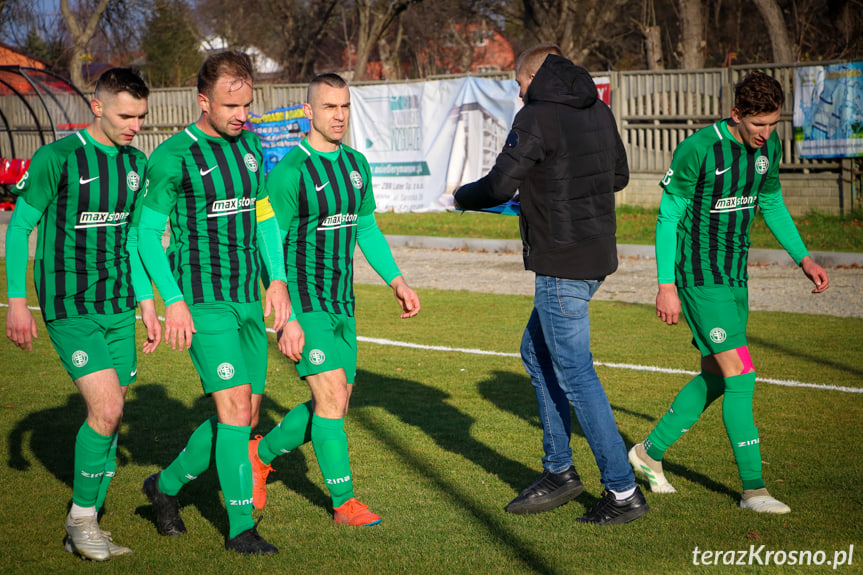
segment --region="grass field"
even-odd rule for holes
[[[213,468],[181,492],[182,514],[190,533],[180,538],[161,538],[154,527],[152,510],[139,489],[144,478],[171,462],[196,425],[212,414],[212,403],[203,397],[188,355],[165,348],[139,360],[139,381],[130,389],[120,441],[119,465],[101,524],[136,553],[102,564],[83,562],[62,551],[63,519],[70,499],[72,446],[85,409],[52,349],[42,324],[34,352],[27,354],[4,340],[0,347],[0,436],[2,499],[0,510],[0,573],[409,573],[544,573],[808,573],[833,571],[830,565],[741,567],[693,565],[693,550],[738,551],[784,552],[810,552],[815,560],[831,561],[854,545],[853,564],[835,569],[843,574],[862,571],[863,517],[859,484],[863,469],[859,443],[863,433],[863,393],[759,383],[756,392],[756,421],[760,428],[765,477],[770,491],[794,509],[787,516],[765,516],[738,509],[739,481],[717,405],[667,454],[666,471],[678,495],[645,494],[652,510],[645,517],[625,526],[593,527],[573,522],[601,495],[597,468],[578,428],[573,434],[574,460],[586,486],[585,494],[557,510],[536,516],[507,515],[501,508],[541,472],[541,436],[533,391],[515,353],[532,302],[528,297],[422,290],[423,310],[416,319],[399,321],[389,288],[357,285],[359,335],[445,349],[407,348],[361,341],[358,380],[347,424],[357,496],[384,517],[381,526],[363,529],[334,525],[312,447],[307,445],[275,461],[260,532],[281,549],[278,556],[263,558],[237,556],[222,549],[227,524]],[[760,377],[863,389],[863,320],[753,311],[750,322],[751,349]],[[670,328],[657,321],[648,306],[594,301],[591,310],[596,362],[692,370],[697,362],[685,325]],[[690,376],[603,365],[598,368],[627,446],[641,440]],[[307,389],[271,339],[268,388],[259,431],[269,431],[289,408],[307,399]],[[489,350],[503,355],[468,354],[454,348]]]
[[[389,212],[376,214],[376,218],[384,234],[505,239],[519,239],[518,218],[478,212],[446,212],[413,214],[399,214]],[[859,209],[842,217],[815,213],[794,219],[807,248],[812,251],[863,252],[863,211]],[[657,210],[623,205],[617,209],[618,228],[617,239],[620,244],[654,244]],[[751,238],[753,248],[782,249],[758,213],[752,225]]]

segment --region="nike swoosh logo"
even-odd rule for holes
[[[323,184],[319,186],[317,185],[315,185],[315,189],[318,193],[319,192],[324,189],[328,184],[329,186],[329,181],[328,181]]]
[[[87,179],[84,179],[82,176],[79,180],[79,184],[81,185],[85,185],[89,183],[99,179],[99,175],[95,177]]]
[[[205,176],[211,172],[216,169],[216,167],[212,167],[206,170],[201,169],[200,172],[201,177]]]
[[[132,377],[136,376],[138,370],[136,369],[130,373],[130,377]]]
[[[716,174],[718,176],[723,174],[732,168],[730,167],[720,171],[718,168],[715,171],[715,176]]]

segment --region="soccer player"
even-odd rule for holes
[[[762,72],[751,72],[735,88],[735,101],[729,117],[691,135],[676,148],[670,167],[660,184],[664,190],[656,230],[656,251],[658,278],[657,316],[669,325],[677,324],[682,310],[693,334],[693,343],[701,353],[701,372],[680,391],[669,409],[643,443],[636,444],[628,453],[632,466],[647,477],[653,492],[674,494],[675,490],[663,474],[661,461],[667,449],[695,424],[703,411],[721,396],[723,420],[737,464],[743,490],[740,507],[763,513],[788,513],[791,508],[769,495],[763,478],[759,436],[753,418],[753,394],[757,375],[747,346],[746,331],[748,312],[747,268],[750,227],[757,205],[772,233],[815,286],[812,293],[821,293],[830,286],[825,270],[810,257],[783,202],[779,178],[781,143],[775,131],[785,97],[779,82]]]
[[[135,309],[139,304],[148,336],[142,350],[148,354],[158,346],[162,330],[155,311],[152,289],[137,253],[137,231],[130,221],[139,199],[146,168],[146,155],[130,145],[147,115],[149,89],[137,73],[127,68],[113,68],[100,75],[90,107],[95,120],[85,129],[38,149],[28,170],[16,186],[18,197],[6,237],[6,259],[9,306],[6,319],[6,336],[21,349],[30,350],[38,334],[36,323],[26,304],[26,272],[29,234],[38,226],[34,274],[39,303],[51,342],[82,396],[88,410],[75,442],[72,504],[65,522],[65,550],[96,561],[133,553],[130,549],[114,543],[108,533],[100,529],[97,517],[116,469],[117,439],[128,385],[136,380]]]
[[[356,375],[357,351],[353,283],[353,255],[357,242],[374,270],[391,286],[404,318],[414,317],[420,310],[420,300],[404,279],[374,218],[375,207],[369,166],[363,155],[340,142],[347,132],[350,113],[350,91],[343,79],[333,73],[316,77],[309,85],[304,111],[312,126],[308,137],[292,150],[269,173],[266,182],[268,200],[276,216],[284,246],[287,276],[293,316],[279,336],[279,350],[296,362],[298,373],[309,384],[312,400],[297,406],[265,437],[258,436],[249,445],[255,484],[255,508],[263,508],[266,501],[266,478],[275,457],[311,441],[325,482],[331,494],[335,522],[359,526],[375,525],[382,519],[355,498],[344,423]]]
[[[279,550],[259,535],[252,514],[252,480],[248,452],[250,429],[256,424],[265,382],[267,363],[267,340],[259,292],[259,254],[271,269],[264,310],[267,316],[275,309],[275,328],[280,330],[290,313],[277,225],[271,213],[262,218],[260,207],[263,192],[262,151],[258,137],[244,127],[253,97],[253,68],[248,55],[228,50],[211,55],[204,62],[198,76],[198,100],[202,113],[197,121],[159,146],[150,157],[147,185],[140,222],[140,254],[166,304],[165,340],[174,350],[188,348],[206,394],[213,397],[217,415],[202,423],[192,434],[186,447],[168,467],[146,479],[142,490],[155,508],[157,528],[162,535],[177,536],[186,532],[177,501],[179,489],[210,467],[211,452],[215,444],[215,463],[230,523],[225,548],[244,554],[272,555]],[[162,249],[160,238],[169,220],[171,239],[167,254]]]

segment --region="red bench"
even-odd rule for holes
[[[16,185],[28,168],[31,160],[0,158],[0,184],[5,185]]]

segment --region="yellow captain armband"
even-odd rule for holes
[[[256,217],[258,224],[275,216],[275,214],[269,199],[269,195],[265,198],[257,200],[256,205]]]

